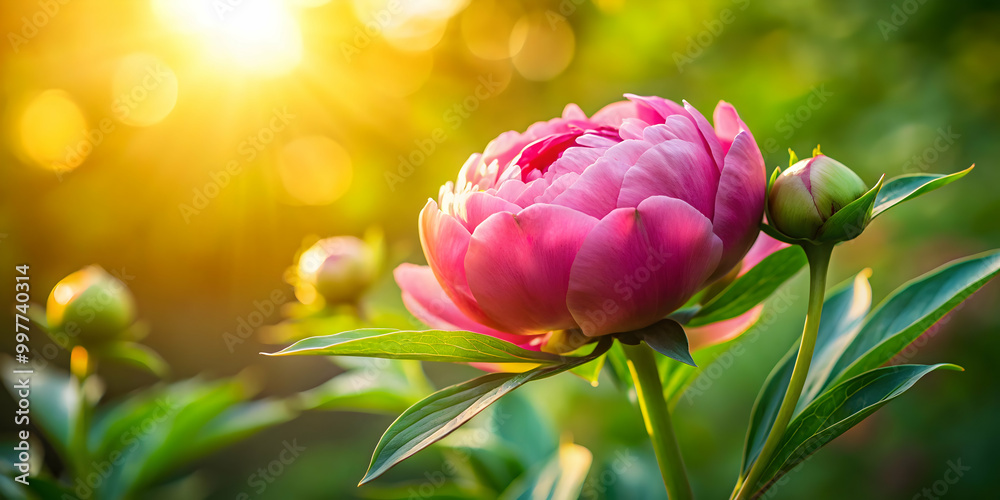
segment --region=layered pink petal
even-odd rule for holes
[[[495,327],[496,323],[492,322],[481,310],[469,288],[465,271],[464,262],[472,235],[458,219],[440,210],[436,202],[429,200],[420,214],[420,238],[426,259],[441,286],[456,305],[468,316],[477,322]]]
[[[706,217],[711,218],[715,210],[715,200],[719,174],[715,168],[714,163],[702,146],[686,141],[673,139],[656,143],[639,157],[634,166],[627,171],[623,180],[617,204],[619,208],[626,207],[637,207],[642,201],[654,196],[663,195],[682,200],[699,210]],[[655,128],[665,126],[656,126],[648,128],[653,136]]]
[[[779,250],[789,247],[790,245],[775,239],[762,232],[760,232],[754,243],[743,259],[738,276],[741,276],[761,262],[766,257]]]
[[[566,306],[566,295],[569,284],[569,273],[575,257],[586,236],[598,222],[595,218],[562,206],[540,204],[530,206],[517,214],[499,213],[484,221],[473,234],[465,264],[471,291],[486,314],[505,326],[504,330],[516,333],[538,333],[559,329],[572,328],[576,325]]]
[[[520,207],[497,196],[484,192],[474,192],[466,198],[461,207],[460,213],[456,215],[470,233],[483,221],[490,216],[501,211],[519,211]]]
[[[759,318],[764,305],[758,305],[749,311],[737,317],[699,327],[685,329],[688,339],[690,352],[696,351],[704,348],[723,343],[738,337],[751,328]]]
[[[715,133],[722,146],[725,153],[728,153],[732,144],[739,133],[744,132],[750,132],[745,123],[742,121],[734,107],[729,103],[724,101],[720,101],[715,108],[713,115],[713,121],[715,125]]]
[[[741,132],[736,137],[725,158],[725,163],[720,179],[713,220],[714,231],[721,239],[724,245],[723,257],[712,279],[720,277],[729,272],[744,256],[756,239],[763,216],[766,186],[764,161],[758,148],[751,135],[746,132]]]
[[[568,207],[596,218],[601,219],[617,207],[618,198],[623,179],[631,165],[608,157],[600,159],[587,169],[573,183],[553,199],[552,203]]]
[[[567,301],[571,313],[586,335],[595,336],[632,330],[650,325],[684,304],[698,289],[717,266],[722,252],[722,242],[712,232],[711,221],[694,208],[680,200],[663,196],[655,196],[640,203],[637,208],[622,208],[612,211],[588,234],[572,266]]]
[[[703,115],[695,108],[684,100],[684,107],[694,121],[701,134],[702,140],[708,150],[710,151],[720,173],[724,165],[724,157],[729,147],[728,143],[724,148],[716,133],[716,132]]]
[[[722,343],[737,338],[756,324],[762,312],[763,303],[738,317],[698,327],[686,329],[690,349],[694,351]],[[777,240],[761,232],[755,242],[742,261],[738,276],[742,276],[758,264],[765,258],[775,252],[790,245]]]

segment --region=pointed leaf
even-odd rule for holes
[[[432,330],[420,331],[370,328],[348,331],[332,335],[304,339],[276,353],[268,354],[273,356],[290,355],[322,355],[355,356],[465,363],[475,362],[488,363],[537,363],[548,364],[559,363],[563,358],[552,354],[524,349],[511,343],[486,335],[473,332]]]
[[[738,278],[701,308],[685,325],[694,327],[734,318],[742,315],[768,298],[783,284],[798,273],[808,262],[801,248],[793,246],[775,252],[763,259],[755,266]]]
[[[877,197],[872,214],[873,219],[887,210],[901,203],[942,187],[963,177],[973,169],[974,165],[964,170],[950,174],[915,174],[896,177],[887,181]]]
[[[98,354],[103,359],[107,359],[120,361],[144,369],[157,376],[162,377],[169,373],[169,366],[165,360],[154,350],[143,344],[132,342],[114,342],[101,349]]]
[[[828,387],[887,362],[955,307],[988,282],[1000,272],[1000,251],[995,250],[952,262],[905,284],[894,292],[867,318],[860,331],[840,356],[825,385]]]
[[[859,331],[861,325],[871,306],[871,289],[868,279],[871,271],[866,269],[847,282],[841,284],[828,291],[824,303],[815,347],[806,381],[796,409],[796,414],[817,397],[823,388],[841,353],[853,340]]]
[[[663,355],[689,365],[696,366],[691,355],[687,337],[682,326],[674,320],[667,318],[647,327],[631,332],[644,341],[655,351]]]
[[[781,359],[766,379],[751,411],[751,417],[745,441],[740,477],[745,477],[752,465],[759,455],[776,418],[779,409],[790,382],[797,351],[796,345]]]
[[[597,358],[593,361],[576,367],[571,369],[570,372],[579,377],[584,379],[594,387],[598,386],[600,373],[605,364],[607,355],[606,354]]]
[[[871,370],[840,384],[823,394],[791,422],[772,460],[757,484],[757,496],[771,484],[823,446],[849,429],[904,392],[926,374],[938,369],[962,370],[959,366],[948,364],[926,365],[900,365]]]
[[[872,211],[877,197],[883,184],[884,174],[872,188],[858,199],[845,206],[832,215],[821,227],[814,241],[822,243],[845,241],[855,238],[861,234],[872,218]]]
[[[577,358],[570,358],[563,364],[539,367],[523,373],[493,373],[459,384],[448,387],[430,395],[408,409],[393,422],[379,441],[366,474],[359,484],[364,484],[378,477],[395,465],[451,433],[504,395],[530,381],[546,378],[591,361],[606,352],[611,344],[611,339],[605,336],[596,346],[591,354]]]

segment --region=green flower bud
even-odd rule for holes
[[[46,311],[48,326],[51,331],[64,334],[75,344],[87,347],[97,346],[120,338],[135,321],[136,310],[133,296],[126,286],[99,266],[93,264],[67,276],[57,283],[48,297]]]
[[[866,193],[867,188],[863,181],[849,168],[828,156],[818,154],[812,158],[799,161],[779,175],[771,187],[768,203],[769,221],[779,231],[792,238],[813,238],[828,219],[839,210],[859,198]]]
[[[376,253],[361,239],[351,236],[330,237],[319,241],[303,252],[298,262],[297,271],[298,276],[296,294],[299,299],[310,304],[318,293],[327,305],[333,305],[356,302],[358,298],[373,282],[377,273]]]

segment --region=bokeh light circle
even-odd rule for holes
[[[77,168],[102,140],[104,133],[98,130],[91,135],[101,135],[100,140],[93,141],[88,138],[88,123],[82,111],[67,91],[56,89],[51,89],[42,92],[32,98],[25,107],[18,124],[20,142],[26,155],[38,165],[56,171],[67,171]]]
[[[550,80],[564,71],[572,60],[575,48],[575,40],[573,31],[566,19],[552,12],[529,14],[522,16],[515,25],[511,33],[509,47],[514,67],[526,79],[538,81]]]
[[[125,57],[119,64],[112,82],[112,111],[117,119],[123,123],[134,126],[148,126],[162,121],[174,108],[178,95],[178,80],[172,69],[162,60],[154,55],[138,53]]]
[[[353,169],[350,157],[346,150],[334,140],[324,136],[315,135],[297,138],[283,147],[280,153],[277,166],[280,178],[287,194],[297,202],[307,205],[327,205],[339,199],[349,188],[353,175]]]

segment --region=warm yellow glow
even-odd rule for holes
[[[177,77],[169,66],[156,56],[138,53],[125,57],[119,64],[112,83],[113,100],[112,110],[118,120],[126,124],[136,126],[148,126],[163,120],[173,109],[177,101],[178,89]]]
[[[546,14],[532,14],[524,16],[517,22],[511,34],[509,46],[513,64],[519,73],[529,80],[542,81],[554,78],[566,69],[573,58],[575,46],[575,38],[568,21],[560,16],[551,12]]]
[[[67,284],[59,284],[53,291],[53,296],[56,302],[61,305],[65,305],[72,299],[75,294],[73,287]]]
[[[301,62],[303,49],[302,37],[298,24],[282,0],[244,0],[232,6],[229,2],[214,0],[153,0],[154,10],[161,19],[183,32],[200,35],[203,39],[206,51],[221,61],[234,63],[241,68],[261,74],[278,75],[288,73]]]
[[[388,43],[397,49],[409,51],[426,51],[437,45],[445,33],[449,19],[464,8],[468,0],[355,0],[354,4],[356,16],[365,27],[367,33],[383,36]]]
[[[352,167],[349,155],[338,143],[324,136],[309,136],[296,139],[282,148],[277,166],[282,183],[287,193],[298,202],[308,205],[325,205],[331,203],[341,197],[350,185],[352,177]]]
[[[62,90],[54,89],[41,92],[29,102],[20,118],[19,129],[21,143],[28,157],[39,165],[57,171],[67,171],[78,167],[93,150],[94,144],[86,139],[87,122],[82,112],[68,93]]]
[[[71,372],[79,379],[85,379],[89,374],[90,370],[89,357],[89,352],[83,347],[78,345],[73,347],[71,354],[70,364]]]
[[[495,0],[478,0],[469,5],[461,15],[461,30],[463,38],[470,51],[479,58],[490,60],[500,60],[510,57],[509,39],[515,23],[521,15],[515,3]]]

